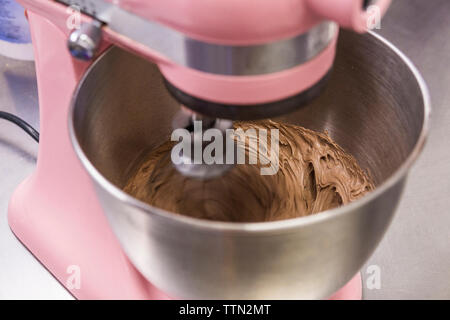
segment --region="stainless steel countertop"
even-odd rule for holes
[[[408,182],[394,221],[376,251],[362,271],[363,281],[368,278],[367,267],[373,265],[379,266],[382,288],[369,290],[364,283],[364,299],[450,299],[450,144],[446,141],[450,135],[450,71],[448,64],[450,57],[450,0],[395,0],[381,24],[380,33],[396,45],[412,60],[424,77],[430,89],[433,111],[429,139],[422,155],[411,171]],[[37,155],[37,144],[18,127],[0,119],[0,299],[73,299],[70,295],[12,234],[7,223],[7,202],[16,186],[33,171]],[[36,82],[33,64],[0,57],[0,110],[10,111],[22,117],[37,128],[39,121]]]

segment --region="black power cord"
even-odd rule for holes
[[[4,119],[11,122],[15,124],[25,131],[27,133],[37,142],[39,142],[39,132],[37,131],[30,125],[27,122],[13,114],[7,112],[1,111],[0,112],[0,119]]]

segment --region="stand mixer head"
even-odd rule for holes
[[[174,2],[123,0],[116,5],[104,0],[92,1],[87,3],[71,0],[58,1],[68,5],[78,5],[83,12],[95,18],[92,22],[83,24],[71,33],[68,40],[68,47],[73,56],[85,60],[93,59],[100,45],[102,36],[109,39],[113,35],[115,44],[127,48],[156,62],[163,76],[167,89],[180,104],[205,117],[212,119],[209,123],[213,126],[215,119],[252,120],[278,116],[292,111],[306,104],[319,95],[326,83],[332,69],[338,32],[338,25],[360,32],[367,30],[369,18],[380,18],[390,1],[335,0],[331,1],[309,0],[258,1],[224,0],[209,3],[199,0],[178,0]],[[184,175],[205,178],[214,177],[230,168],[226,165],[196,165],[188,158],[181,164],[174,165]],[[372,17],[367,10],[370,4],[377,4],[378,16]],[[189,121],[190,116],[185,116],[184,120],[176,121],[176,126]]]

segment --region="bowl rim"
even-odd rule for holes
[[[83,84],[91,71],[103,57],[116,48],[112,46],[103,52],[87,69],[79,81],[71,99],[68,117],[69,134],[72,145],[77,156],[93,180],[104,188],[109,194],[135,208],[141,210],[147,214],[155,214],[168,222],[182,224],[202,230],[215,232],[219,231],[252,233],[284,231],[319,223],[351,212],[369,203],[394,185],[407,175],[408,171],[421,153],[425,144],[428,135],[431,110],[431,105],[428,87],[420,73],[409,58],[388,40],[373,31],[367,32],[390,49],[402,60],[409,69],[416,80],[422,94],[424,112],[421,132],[411,152],[399,168],[372,191],[359,199],[343,206],[323,211],[318,214],[276,221],[262,222],[228,222],[207,220],[186,216],[149,205],[131,196],[116,186],[103,176],[88,159],[77,140],[74,125],[74,117],[76,100]]]

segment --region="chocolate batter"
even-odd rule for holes
[[[355,159],[331,140],[327,133],[320,133],[298,126],[282,124],[268,120],[257,122],[237,122],[233,127],[245,129],[254,128],[279,129],[279,169],[276,175],[260,175],[260,163],[237,165],[222,177],[204,181],[184,177],[171,166],[170,153],[174,142],[168,141],[147,155],[135,173],[129,179],[123,191],[151,205],[170,211],[197,218],[222,221],[241,222],[256,222],[280,220],[310,215],[354,201],[373,189],[374,186],[370,178],[358,165]],[[246,144],[246,156],[252,151]]]

